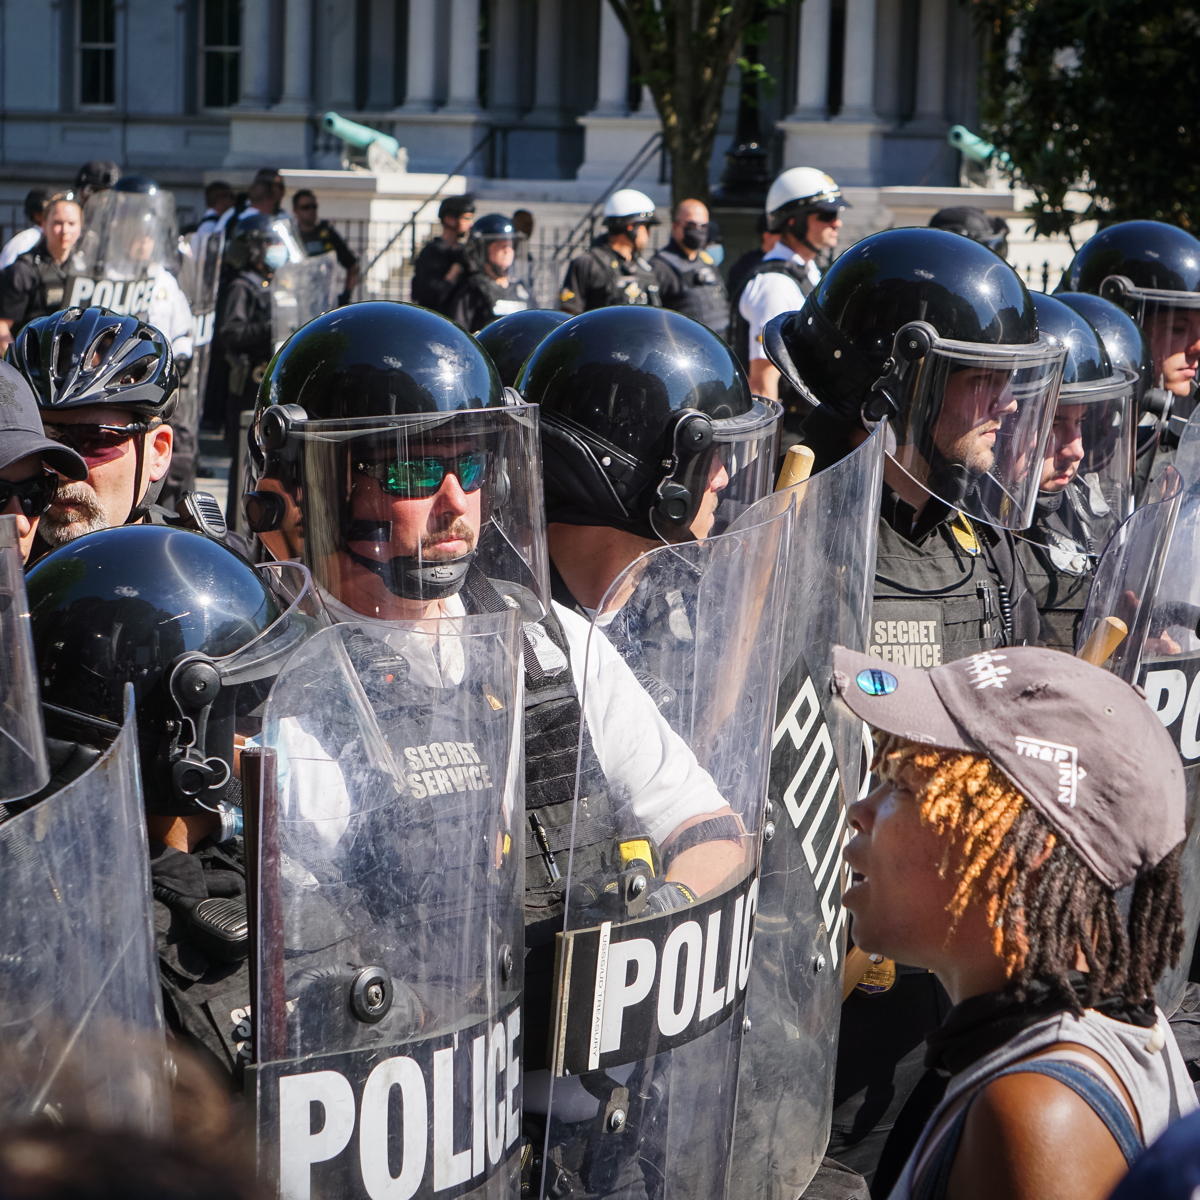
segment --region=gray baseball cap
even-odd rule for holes
[[[865,654],[834,647],[833,691],[870,727],[916,742],[988,756],[1103,882],[1114,889],[1127,885],[1142,871],[1158,864],[1185,837],[1185,791],[1181,759],[1167,732],[1139,692],[1109,672],[1061,652],[1037,647],[1012,647],[983,652],[927,670],[902,667]]]
[[[68,478],[79,481],[87,478],[88,470],[86,462],[76,451],[45,436],[40,412],[32,389],[22,374],[6,362],[0,362],[0,470],[29,455],[39,454],[47,465]]]

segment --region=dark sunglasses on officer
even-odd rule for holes
[[[149,421],[137,421],[122,425],[113,425],[97,423],[63,424],[44,422],[44,431],[46,436],[67,446],[79,453],[90,466],[101,465],[121,457],[128,442],[134,437],[148,432],[163,424],[162,418],[155,418]]]
[[[819,220],[826,223],[831,223],[841,218],[842,209],[837,206],[823,206],[812,210],[812,214]]]
[[[483,485],[487,471],[488,451],[474,447],[454,454],[410,452],[401,456],[360,459],[353,462],[354,472],[375,479],[382,491],[391,496],[406,499],[423,499],[435,495],[448,475],[454,475],[465,494],[475,492]]]
[[[0,479],[0,514],[5,513],[15,498],[22,514],[30,520],[41,517],[50,506],[60,481],[58,473],[44,467],[41,472],[27,479],[16,481]]]

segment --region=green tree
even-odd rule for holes
[[[761,19],[766,12],[798,0],[609,0],[629,36],[638,77],[649,87],[661,121],[665,146],[671,163],[673,204],[690,195],[707,201],[710,189],[708,173],[728,71],[736,62],[757,75],[763,74],[761,66],[738,58],[743,42],[762,36]]]
[[[1200,92],[1200,8],[1172,0],[972,0],[988,34],[982,105],[985,135],[1014,159],[1016,179],[1033,191],[1037,199],[1031,214],[1040,233],[1066,232],[1078,220],[1161,219],[1194,230],[1200,228],[1200,156],[1197,152],[1197,96]],[[1083,215],[1065,209],[1067,191],[1081,190],[1090,200]]]

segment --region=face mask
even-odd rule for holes
[[[684,228],[681,241],[684,247],[691,250],[698,250],[706,246],[708,235],[708,225],[689,223]]]
[[[288,261],[288,253],[287,248],[281,245],[271,245],[264,252],[264,262],[266,267],[272,271],[276,271]]]

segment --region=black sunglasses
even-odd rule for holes
[[[813,215],[823,222],[831,223],[839,218],[841,214],[841,209],[837,207],[831,207],[827,208],[819,208],[813,210]]]
[[[55,472],[43,469],[43,473],[22,481],[12,481],[0,479],[0,512],[7,509],[15,497],[24,516],[31,520],[42,516],[50,506],[60,480]]]
[[[69,424],[63,425],[44,422],[44,431],[46,436],[69,447],[94,464],[109,462],[120,456],[125,444],[135,436],[146,433],[162,424],[160,419],[156,418],[152,421],[134,422],[123,426],[96,424]]]
[[[381,461],[355,461],[354,470],[375,479],[383,491],[390,495],[410,499],[426,498],[437,493],[448,473],[456,476],[463,491],[469,493],[476,491],[483,485],[487,462],[487,453],[481,449],[463,452],[449,459],[431,455],[413,455]]]

